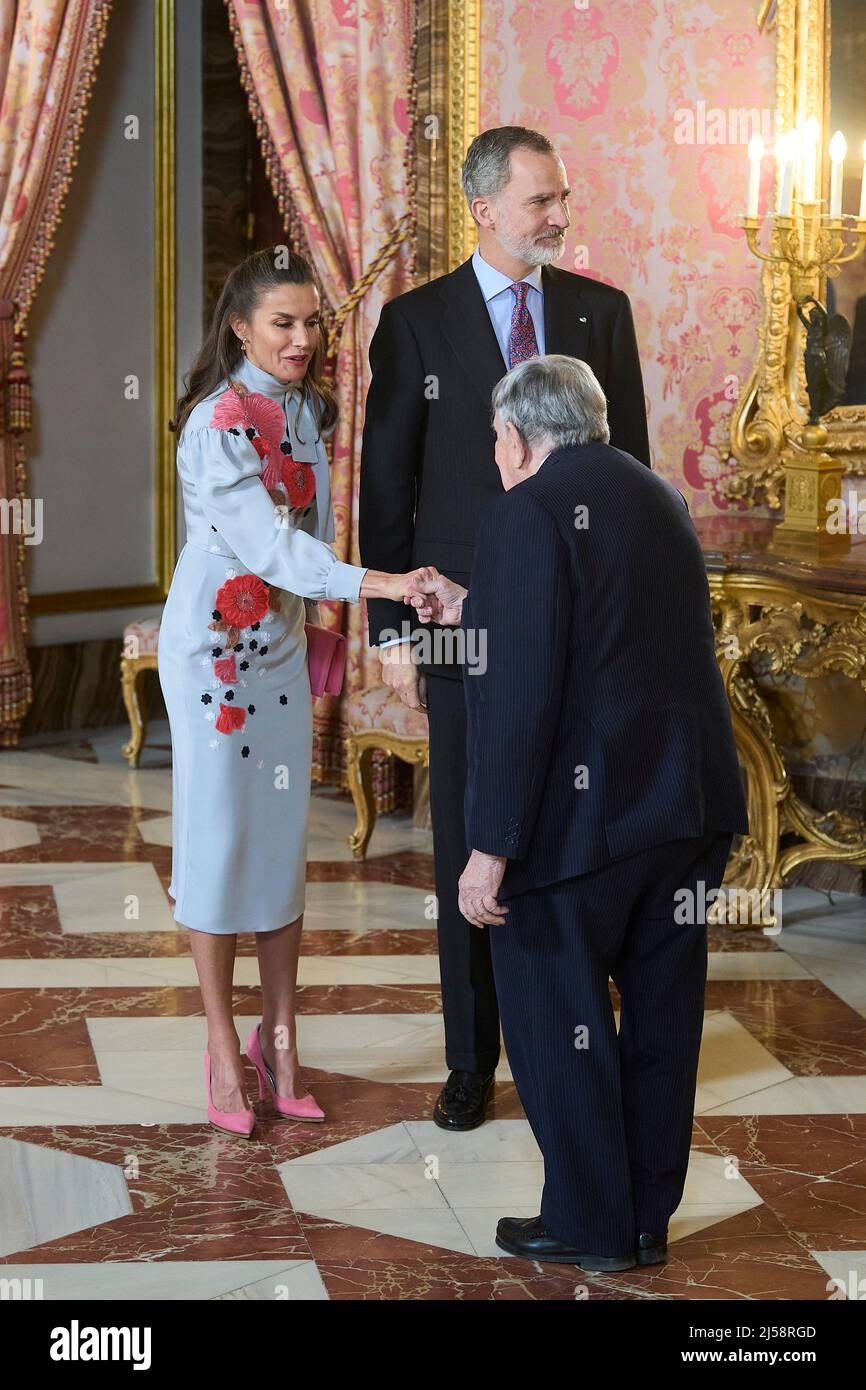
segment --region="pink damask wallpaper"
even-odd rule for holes
[[[745,146],[754,125],[771,144],[776,36],[759,34],[756,22],[757,0],[533,0],[482,0],[481,69],[481,127],[519,123],[542,131],[557,144],[572,188],[567,249],[559,265],[620,286],[631,298],[641,352],[655,467],[683,491],[695,516],[729,505],[718,494],[718,479],[727,469],[727,432],[730,413],[754,359],[760,308],[759,271],[737,222],[745,208],[748,165]]]

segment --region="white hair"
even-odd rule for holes
[[[495,386],[492,395],[492,414],[498,414],[503,425],[510,421],[529,447],[548,439],[554,448],[584,445],[595,441],[609,443],[610,435],[607,419],[607,402],[600,384],[588,364],[580,359],[560,354],[551,354],[528,359],[515,365]]]

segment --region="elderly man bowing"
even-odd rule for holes
[[[749,829],[729,710],[715,654],[707,581],[700,546],[681,493],[630,455],[608,445],[605,396],[588,365],[572,357],[549,355],[519,363],[493,391],[495,454],[505,491],[482,520],[468,590],[439,576],[412,600],[424,620],[461,624],[484,659],[466,667],[468,781],[465,802],[466,840],[472,851],[459,883],[460,912],[476,926],[490,925],[495,979],[509,1061],[524,1109],[544,1158],[545,1178],[540,1217],[500,1219],[496,1243],[512,1254],[608,1271],[665,1260],[668,1220],[681,1199],[688,1164],[706,981],[707,923],[680,925],[675,894],[692,891],[699,906],[721,883],[733,836]],[[611,976],[621,996],[618,1036],[607,982]]]

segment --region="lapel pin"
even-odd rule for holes
[[[586,323],[588,319],[584,316],[580,316],[580,317],[579,321],[582,323]]]

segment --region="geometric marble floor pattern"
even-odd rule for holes
[[[572,1299],[583,1285],[594,1299],[825,1299],[834,1280],[850,1290],[866,1277],[866,917],[863,899],[794,889],[785,892],[780,935],[713,929],[690,1167],[683,1200],[671,1223],[668,1265],[604,1276],[512,1259],[492,1244],[497,1218],[538,1212],[544,1169],[502,1056],[490,1121],[467,1135],[446,1134],[428,1118],[445,1071],[435,935],[431,836],[402,815],[379,819],[365,863],[354,863],[345,842],[355,822],[351,801],[330,789],[313,792],[307,901],[299,977],[299,1042],[307,1079],[329,1116],[324,1126],[285,1123],[257,1104],[257,1129],[248,1146],[215,1134],[205,1123],[201,1059],[206,1032],[186,932],[173,921],[170,899],[170,748],[166,725],[152,725],[137,773],[122,758],[123,727],[29,740],[0,756],[0,1257],[3,1278],[38,1282],[41,1297],[96,1299]],[[235,976],[234,1010],[241,1039],[261,1014],[254,942],[241,936]]]
[[[540,1209],[544,1163],[526,1120],[496,1120],[467,1135],[443,1133],[432,1121],[399,1123],[352,1140],[291,1159],[277,1168],[293,1207],[299,1211],[465,1253],[496,1258],[502,1256],[494,1240],[496,1219],[504,1213],[520,1216],[536,1215]],[[762,1200],[742,1176],[732,1181],[726,1174],[722,1157],[695,1152],[691,1159],[685,1193],[668,1233],[672,1242],[760,1205]]]

